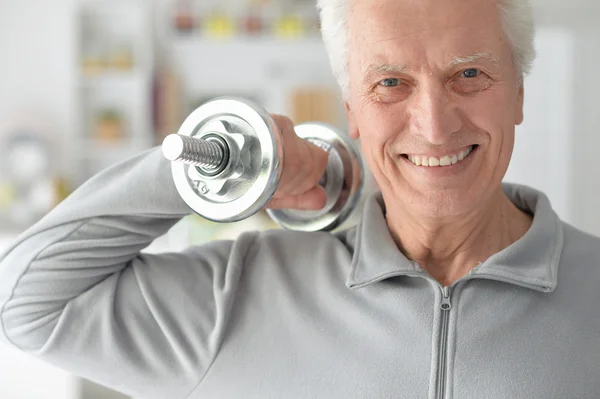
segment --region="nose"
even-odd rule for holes
[[[409,110],[411,133],[422,136],[432,145],[441,145],[447,142],[453,133],[457,132],[461,129],[463,124],[457,104],[451,98],[449,93],[443,84],[429,82],[418,87],[413,97],[410,112]]]

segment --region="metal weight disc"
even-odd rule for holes
[[[359,202],[363,187],[364,175],[362,160],[349,137],[332,126],[324,123],[311,122],[300,124],[295,127],[296,134],[300,137],[310,141],[327,151],[329,156],[327,168],[320,183],[324,188],[327,194],[327,203],[323,209],[316,211],[310,211],[286,209],[268,209],[267,211],[270,217],[281,226],[287,229],[303,231],[331,231],[346,221]]]
[[[232,157],[230,164],[239,156],[238,168],[227,176],[205,177],[197,173],[195,167],[179,162],[172,162],[172,173],[175,185],[181,197],[193,211],[206,219],[217,222],[233,222],[245,219],[262,209],[274,194],[281,178],[283,161],[283,143],[280,131],[271,116],[261,107],[250,100],[233,97],[219,97],[204,103],[190,114],[179,129],[178,134],[203,138],[214,137],[216,133],[226,139]]]

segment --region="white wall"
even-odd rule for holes
[[[54,135],[62,138],[71,135],[72,124],[74,63],[73,5],[75,0],[0,0],[0,134],[6,127],[27,121],[44,126]],[[0,397],[8,399],[76,399],[77,386],[71,375],[14,350],[0,343]],[[0,253],[7,243],[0,238]]]
[[[575,52],[573,62],[575,66],[574,100],[572,106],[573,112],[571,117],[572,123],[573,167],[571,184],[572,196],[573,222],[577,226],[596,235],[600,236],[600,175],[599,171],[600,127],[600,75],[598,71],[600,64],[600,10],[595,15],[595,23],[578,26],[575,30],[577,37]]]
[[[79,399],[79,389],[78,382],[69,374],[59,369],[47,365],[29,356],[23,354],[9,347],[4,344],[0,344],[0,397],[4,399]]]
[[[74,28],[74,5],[76,0],[0,0],[0,80],[0,135],[7,125],[12,126],[23,121],[39,124],[48,129],[49,133],[64,143],[64,137],[71,137],[73,125],[75,60],[74,45],[75,41]]]
[[[600,236],[600,175],[598,171],[598,150],[600,146],[600,85],[600,75],[597,70],[600,63],[600,1],[594,0],[535,0],[538,4],[537,19],[540,24],[566,29],[571,33],[573,42],[572,58],[570,58],[572,78],[571,94],[572,102],[567,106],[571,109],[570,126],[567,134],[570,140],[570,151],[567,157],[571,159],[569,186],[565,187],[570,197],[571,222],[577,227],[596,235]],[[565,162],[559,152],[556,157],[548,162]],[[556,57],[555,62],[560,63],[565,61]],[[552,79],[545,83],[550,86],[554,83]]]
[[[532,0],[532,3],[538,15],[546,13],[551,14],[554,16],[562,16],[559,14],[568,13],[581,13],[581,11],[588,14],[592,12],[600,12],[600,3],[596,0]]]
[[[572,205],[572,196],[569,189],[573,169],[571,161],[572,142],[570,138],[573,91],[573,66],[571,62],[575,44],[571,32],[561,28],[543,28],[538,30],[536,41],[537,57],[533,66],[531,75],[526,78],[525,85],[524,122],[516,128],[515,146],[505,181],[526,184],[544,192],[550,199],[555,210],[563,220],[570,222],[574,220]],[[554,162],[557,153],[565,155],[560,162]]]

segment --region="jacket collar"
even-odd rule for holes
[[[466,278],[486,278],[513,284],[544,292],[554,291],[557,283],[557,274],[563,243],[563,234],[562,223],[552,208],[549,200],[546,195],[532,188],[521,185],[504,183],[503,188],[506,194],[517,207],[533,214],[533,223],[529,230],[521,239],[474,267]],[[349,288],[359,288],[389,278],[399,276],[427,276],[426,272],[415,262],[410,260],[399,250],[390,233],[385,218],[385,204],[379,191],[367,198],[360,221],[356,227],[355,246],[351,268],[346,283]]]

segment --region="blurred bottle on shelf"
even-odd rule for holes
[[[274,13],[274,17],[273,34],[278,37],[286,39],[292,39],[313,36],[318,32],[318,15],[313,1],[285,0],[280,0],[271,7]]]
[[[273,6],[271,0],[246,0],[243,13],[240,18],[241,31],[246,36],[255,37],[269,34],[270,26],[272,23],[270,16],[270,12]]]
[[[189,0],[178,0],[175,5],[174,26],[176,32],[180,34],[187,34],[194,31],[197,27],[198,22],[194,15],[194,12],[192,2]]]
[[[124,119],[121,113],[114,109],[107,109],[100,112],[96,117],[93,138],[99,141],[106,142],[117,142],[122,140],[125,135]]]
[[[130,45],[122,44],[111,47],[108,57],[107,63],[112,69],[124,72],[127,71],[131,71],[134,67],[134,59],[133,52]]]
[[[284,0],[242,0],[244,4],[240,5],[236,2],[218,0],[200,1],[194,2],[190,0],[176,0],[172,26],[173,24],[175,34],[183,35],[195,31],[204,37],[211,39],[222,39],[243,36],[248,37],[271,36],[282,39],[291,39],[312,36],[319,31],[318,15],[312,2],[300,2]]]
[[[285,13],[278,18],[275,22],[274,27],[274,32],[275,36],[282,38],[296,38],[304,36],[306,33],[306,29],[304,21],[297,15],[292,13]]]
[[[100,74],[105,71],[107,65],[105,56],[103,50],[99,44],[94,43],[87,46],[86,47],[82,56],[81,64],[82,70],[84,76],[95,76]]]
[[[203,32],[205,36],[215,39],[230,38],[237,34],[236,24],[233,17],[223,10],[216,10],[206,15],[203,22],[204,28]]]
[[[254,37],[262,35],[264,32],[264,26],[263,17],[261,16],[260,9],[252,8],[248,8],[245,14],[242,18],[242,30],[245,35]]]
[[[127,72],[133,70],[135,66],[135,60],[131,44],[125,43],[115,43],[108,40],[103,43],[95,43],[88,46],[82,54],[81,65],[83,76],[88,77],[92,77],[100,75],[104,73],[112,71]]]

